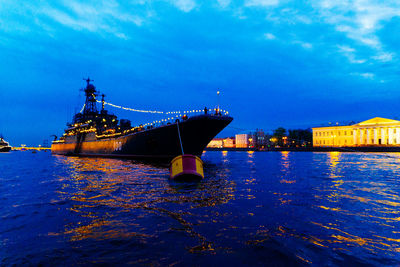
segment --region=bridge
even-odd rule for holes
[[[12,150],[30,150],[45,151],[49,151],[52,149],[49,147],[30,147],[22,146],[20,147],[12,147]]]

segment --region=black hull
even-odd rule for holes
[[[2,147],[0,148],[0,152],[9,152],[11,149],[12,148],[8,146],[6,147]]]
[[[130,158],[145,160],[171,160],[175,157],[182,154],[181,148],[179,140],[178,127],[179,127],[183,148],[185,154],[192,154],[200,157],[208,143],[233,120],[229,116],[198,115],[181,122],[162,126],[118,137],[93,140],[89,141],[84,138],[82,142],[70,142],[60,143],[54,142],[52,146],[52,152],[56,154],[82,156],[98,156],[107,157]]]

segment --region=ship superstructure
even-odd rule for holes
[[[10,147],[9,143],[4,140],[3,136],[0,136],[0,152],[7,152],[11,150],[11,145]]]
[[[52,152],[56,154],[89,156],[125,157],[147,159],[171,159],[181,154],[181,149],[179,141],[179,133],[186,153],[200,156],[208,143],[223,129],[231,122],[233,118],[227,115],[223,115],[218,109],[211,113],[206,109],[199,115],[188,116],[187,114],[168,122],[166,121],[160,124],[148,124],[132,127],[130,121],[125,119],[118,120],[117,116],[108,112],[105,108],[104,94],[101,95],[101,101],[96,100],[100,95],[89,78],[84,80],[86,81],[86,87],[84,90],[86,98],[82,111],[74,115],[72,123],[66,125],[68,126],[61,138],[52,142]],[[101,102],[101,110],[97,110],[97,102]]]

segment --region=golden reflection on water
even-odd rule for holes
[[[280,179],[280,183],[287,184],[291,184],[296,183],[295,177],[293,177],[293,175],[290,169],[291,165],[290,167],[291,162],[289,156],[290,151],[281,151],[281,162],[280,160],[282,178]],[[286,201],[282,202],[286,204],[289,201]]]
[[[281,152],[274,164],[277,177],[267,176],[268,182],[263,184],[258,172],[254,172],[256,157],[259,161],[263,154],[243,153],[242,166],[235,171],[245,170],[245,178],[241,177],[241,181],[245,187],[240,189],[240,198],[248,203],[243,209],[234,212],[244,213],[253,220],[257,220],[261,209],[271,208],[278,215],[280,210],[286,212],[283,218],[291,220],[295,210],[306,209],[293,221],[313,230],[298,229],[298,225],[289,226],[286,220],[282,222],[279,217],[272,220],[275,224],[265,226],[257,222],[257,226],[249,225],[245,239],[247,245],[258,246],[277,236],[285,240],[291,237],[316,247],[338,251],[354,252],[356,248],[376,253],[400,253],[400,232],[397,227],[400,220],[400,198],[391,179],[398,179],[387,174],[398,168],[398,159],[374,154],[365,154],[361,155],[337,152],[313,154],[312,162],[296,163],[296,154],[292,152]],[[197,245],[190,247],[189,251],[214,253],[219,248],[196,227],[204,224],[212,228],[220,226],[223,222],[225,212],[230,216],[235,216],[217,207],[226,204],[237,197],[235,179],[226,175],[220,175],[221,169],[210,170],[216,179],[206,179],[199,183],[190,185],[170,183],[167,169],[123,160],[59,157],[59,163],[69,167],[69,176],[60,177],[63,185],[59,192],[60,198],[73,202],[69,210],[77,220],[66,223],[64,232],[59,235],[66,235],[72,241],[88,239],[97,239],[134,238],[144,243],[154,239],[163,231],[182,231],[197,241]],[[214,238],[223,238],[236,242],[237,236],[226,236],[230,231],[237,232],[242,230],[239,219],[219,231]],[[150,216],[167,218],[168,222],[161,222],[153,227],[148,223],[154,219]],[[300,252],[295,255],[305,263],[313,263],[310,258]],[[297,175],[305,175],[302,167],[313,172],[304,179],[296,179]],[[222,151],[222,162],[231,161],[226,151]],[[201,214],[197,208],[212,207],[205,214]],[[270,202],[264,204],[262,197],[267,195]],[[233,170],[227,168],[222,171],[228,173]],[[303,201],[304,196],[311,197]],[[270,207],[271,202],[276,206]],[[275,187],[270,186],[273,181]]]
[[[342,152],[333,151],[331,152],[329,152],[329,162],[332,169],[336,169],[335,168],[338,163],[340,158],[340,153]]]
[[[352,153],[330,152],[328,154],[329,177],[332,178],[330,187],[317,190],[315,198],[319,198],[320,192],[329,192],[324,205],[315,205],[316,208],[326,211],[334,218],[341,218],[345,217],[360,218],[360,226],[364,226],[364,224],[370,224],[386,228],[390,234],[396,234],[393,223],[400,217],[384,217],[383,214],[399,214],[400,197],[391,190],[390,181],[386,183],[384,177],[377,177],[370,174],[386,170],[393,165],[393,159],[385,154],[366,154],[354,156]],[[366,232],[360,234],[358,227],[344,227],[340,221],[333,219],[331,223],[326,223],[311,221],[311,223],[329,231],[331,234],[325,238],[321,238],[317,241],[322,245],[339,249],[336,244],[361,247],[372,252],[377,253],[377,251],[394,252],[400,252],[400,244],[393,244],[393,242],[399,243],[400,238],[393,238],[376,235],[371,235],[375,230],[366,228]],[[349,175],[343,173],[344,168],[348,166],[349,163],[356,171]],[[361,205],[368,209],[356,209]],[[369,236],[364,238],[363,234]],[[315,244],[314,240],[309,241]],[[358,158],[358,162],[353,160]]]
[[[188,222],[186,217],[199,217],[197,224],[206,223],[209,218],[209,214],[202,218],[189,211],[202,207],[212,207],[226,203],[233,199],[237,184],[224,178],[220,179],[206,179],[200,183],[188,184],[171,183],[168,178],[168,169],[129,161],[113,159],[95,158],[58,157],[59,163],[68,166],[70,176],[59,177],[63,184],[61,190],[57,192],[62,199],[72,201],[70,210],[78,220],[74,222],[66,223],[63,235],[70,236],[71,242],[90,238],[95,239],[127,238],[134,237],[144,243],[147,239],[157,235],[157,231],[150,230],[148,223],[142,223],[151,216],[167,217],[179,224],[182,230],[199,240],[199,244],[189,250],[194,251],[213,250],[212,243],[194,230],[192,223]],[[164,208],[170,202],[190,207],[187,212]]]

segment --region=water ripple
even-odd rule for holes
[[[0,265],[116,264],[163,265],[277,265],[349,265],[356,264],[385,265],[400,264],[400,233],[398,226],[400,219],[400,154],[358,153],[230,152],[206,152],[203,157],[205,164],[205,180],[198,182],[177,182],[169,180],[167,168],[126,160],[53,156],[49,153],[14,152],[1,155],[0,194],[0,245],[5,248],[0,253]]]

